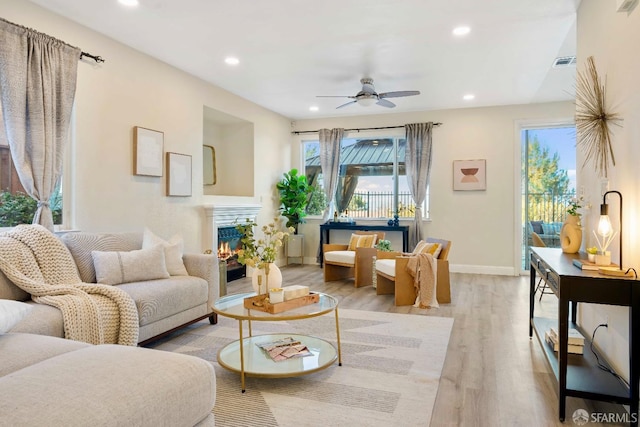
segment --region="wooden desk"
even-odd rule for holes
[[[330,243],[330,230],[340,230],[363,231],[395,231],[402,232],[403,240],[403,252],[409,252],[408,246],[409,244],[409,238],[408,234],[409,230],[409,226],[399,226],[377,225],[358,225],[346,223],[341,223],[327,222],[320,225],[320,242],[319,257],[320,267],[323,267],[323,245],[326,243]]]
[[[586,254],[565,254],[558,248],[537,248],[531,248],[530,263],[530,313],[529,336],[535,331],[558,382],[559,408],[559,421],[565,420],[566,398],[569,396],[618,403],[630,406],[630,418],[634,427],[638,425],[640,365],[640,301],[639,282],[633,278],[604,276],[595,271],[583,271],[571,264],[574,258],[586,258]],[[575,323],[578,302],[625,306],[629,307],[629,347],[630,387],[609,373],[598,368],[596,361],[589,347],[592,331],[584,331]],[[559,299],[558,310],[558,319],[547,319],[534,317],[536,272],[544,280]],[[568,330],[570,326],[579,330],[585,337],[584,355],[567,354]],[[557,355],[545,341],[544,334],[552,326],[557,326],[559,337],[559,351]],[[571,303],[571,319],[569,319],[569,303]]]

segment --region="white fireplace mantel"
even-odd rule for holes
[[[206,215],[206,219],[204,227],[205,236],[203,240],[206,249],[211,249],[215,254],[218,247],[218,228],[234,226],[238,224],[243,224],[246,220],[255,221],[262,206],[258,204],[253,204],[217,205],[209,204],[203,206]]]

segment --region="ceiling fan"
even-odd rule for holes
[[[319,97],[331,97],[350,98],[354,100],[336,107],[338,109],[356,103],[362,106],[369,106],[374,104],[389,108],[393,108],[397,105],[385,98],[393,98],[420,95],[420,91],[396,91],[377,94],[373,85],[373,79],[369,78],[362,78],[360,81],[363,86],[361,91],[354,96],[316,96]]]

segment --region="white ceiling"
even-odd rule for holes
[[[196,0],[141,0],[137,8],[126,8],[114,0],[30,0],[35,3],[289,118],[293,119],[546,102],[574,99],[575,68],[551,68],[555,57],[576,55],[575,27],[576,11],[581,0]],[[372,77],[377,92],[420,90],[420,96],[392,99],[398,107],[389,109],[375,105],[366,108],[355,104],[339,110],[334,109],[350,99],[316,98],[316,95],[354,95],[361,89],[360,78]],[[459,25],[471,26],[471,33],[461,38],[452,35],[453,28]],[[231,55],[238,57],[241,63],[233,68],[225,64],[224,58]],[[461,99],[467,92],[476,95],[472,102]],[[101,55],[89,45],[81,47],[88,52]],[[320,107],[318,112],[308,111],[311,104]]]

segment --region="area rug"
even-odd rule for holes
[[[246,377],[246,393],[241,393],[239,374],[230,372],[217,364],[217,351],[238,337],[238,321],[220,316],[217,326],[201,322],[155,345],[156,349],[187,354],[203,358],[213,363],[217,378],[217,394],[214,412],[217,425],[226,427],[245,426],[391,426],[395,425],[424,427],[429,425],[454,319],[448,318],[342,309],[339,311],[342,351],[342,367],[336,363],[325,370],[304,376],[291,378],[264,378]],[[329,315],[304,320],[284,322],[252,322],[253,335],[269,333],[294,333],[318,336],[335,344],[335,316]]]

